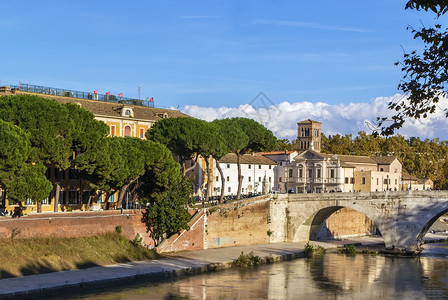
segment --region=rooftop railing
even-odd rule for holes
[[[154,101],[136,99],[124,97],[119,97],[114,95],[100,94],[93,92],[84,92],[72,90],[55,88],[22,83],[21,85],[10,85],[11,90],[17,90],[25,92],[37,93],[42,94],[58,96],[73,98],[83,99],[100,101],[116,103],[133,105],[150,107],[154,107]]]

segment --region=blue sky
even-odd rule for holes
[[[393,64],[402,57],[403,51],[422,47],[405,28],[409,25],[434,24],[433,14],[404,10],[405,0],[283,1],[48,1],[1,1],[2,17],[0,21],[2,63],[0,69],[0,85],[16,84],[20,81],[32,84],[86,91],[121,93],[126,97],[137,97],[140,84],[142,98],[154,97],[156,106],[185,108],[193,106],[218,108],[223,107],[237,107],[249,103],[261,90],[268,96],[272,104],[305,102],[337,105],[355,103],[366,103],[378,97],[391,97],[398,93],[397,85],[402,76],[400,69]]]

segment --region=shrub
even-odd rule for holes
[[[344,245],[344,248],[341,249],[337,252],[348,254],[355,254],[357,251],[356,246],[352,244],[353,245]]]
[[[270,238],[272,235],[273,233],[274,232],[269,229],[267,232],[267,234]]]
[[[141,245],[143,238],[139,233],[137,233],[134,239],[134,240],[131,241],[132,244],[136,247]]]
[[[249,254],[245,255],[243,251],[242,251],[240,256],[233,262],[234,266],[242,267],[246,267],[253,266],[261,262],[261,258],[259,256],[255,256],[252,250]]]
[[[311,256],[314,254],[324,254],[326,253],[326,249],[323,247],[319,245],[313,245],[308,242],[307,243],[305,246],[305,250],[304,248],[305,254],[307,256]]]
[[[122,226],[116,226],[115,229],[116,232],[121,234],[122,232]]]

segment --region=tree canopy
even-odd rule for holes
[[[390,121],[387,117],[378,118],[381,133],[385,135],[391,135],[398,129],[402,127],[407,118],[419,119],[428,117],[439,109],[438,104],[441,101],[446,101],[446,97],[448,90],[448,30],[438,23],[432,27],[425,27],[418,29],[409,26],[407,30],[411,30],[414,39],[419,40],[423,43],[423,50],[421,53],[416,50],[404,53],[403,61],[395,63],[402,66],[403,79],[399,84],[397,88],[406,94],[398,101],[389,103],[388,108],[395,111]],[[407,2],[405,9],[413,9],[429,11],[436,13],[436,19],[448,11],[448,1],[438,0],[412,0]],[[445,110],[445,114],[448,118],[448,111]]]

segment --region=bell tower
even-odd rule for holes
[[[310,149],[320,153],[321,147],[321,123],[310,119],[308,119],[297,123],[298,125],[298,151],[304,151]]]

